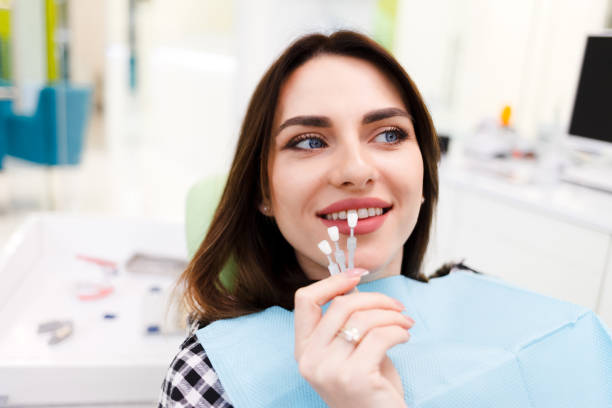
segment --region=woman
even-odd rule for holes
[[[385,353],[396,344],[409,341],[413,319],[402,314],[403,304],[381,293],[347,293],[359,283],[400,274],[426,283],[428,279],[419,271],[428,244],[429,232],[438,194],[437,164],[439,151],[434,127],[418,90],[397,61],[379,45],[361,34],[342,30],[329,36],[318,34],[308,35],[295,42],[272,64],[259,83],[250,101],[225,189],[204,240],[181,279],[185,289],[185,300],[192,313],[192,333],[171,365],[163,385],[160,407],[179,402],[187,405],[226,407],[232,404],[194,331],[214,321],[257,313],[274,305],[294,311],[295,357],[301,374],[330,407],[404,407],[403,392],[398,373]],[[343,247],[349,234],[343,211],[374,208],[361,214],[356,232],[358,244],[354,262],[358,268],[330,277],[325,256],[317,247],[317,242],[327,237],[327,227],[338,225]],[[227,262],[235,262],[235,273],[230,276],[220,274]],[[360,341],[341,335],[344,327],[356,331]],[[322,315],[321,306],[331,301],[329,309]]]

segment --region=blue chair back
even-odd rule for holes
[[[91,88],[85,87],[75,87],[64,83],[43,88],[40,93],[36,111],[33,116],[10,115],[7,119],[7,154],[43,165],[74,165],[80,162],[85,131],[89,115],[91,103]]]
[[[0,100],[0,171],[3,167],[3,158],[7,151],[7,117],[11,114],[12,110],[12,100]]]

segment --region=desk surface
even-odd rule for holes
[[[156,223],[151,221],[102,217],[55,215],[47,215],[31,218],[13,237],[0,256],[0,395],[8,396],[11,404],[70,403],[152,402],[156,400],[166,370],[184,337],[184,333],[173,335],[147,335],[142,317],[148,307],[142,300],[151,287],[168,288],[175,278],[161,275],[137,274],[125,271],[125,263],[135,251],[187,259],[183,224]],[[80,301],[75,294],[75,283],[96,273],[95,267],[75,260],[77,253],[114,261],[118,266],[118,274],[111,279],[115,291],[107,297],[93,301]],[[42,321],[71,319],[74,329],[72,336],[55,345],[48,345],[49,334],[37,334],[37,328]],[[118,317],[113,320],[104,320],[105,313],[114,313]],[[35,384],[36,393],[29,392],[26,383]],[[68,383],[72,390],[66,392]]]

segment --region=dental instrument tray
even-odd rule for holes
[[[27,220],[11,238],[0,255],[0,381],[0,406],[26,406],[109,405],[151,406],[157,401],[160,387],[168,366],[184,338],[184,330],[176,331],[168,329],[161,320],[166,310],[167,298],[175,279],[174,273],[152,274],[127,272],[126,263],[135,254],[154,254],[160,258],[172,260],[173,265],[183,264],[187,257],[183,223],[156,222],[151,220],[67,215],[41,213]]]

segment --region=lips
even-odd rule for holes
[[[389,212],[392,208],[391,204],[381,199],[367,197],[369,198],[354,198],[338,201],[317,212],[317,216],[319,217],[326,227],[337,226],[341,234],[350,235],[350,229],[346,219],[342,219],[330,220],[326,219],[326,215],[348,210],[357,210],[361,208],[382,208],[384,212],[380,215],[372,216],[363,219],[359,219],[357,225],[354,229],[355,235],[370,233],[380,228],[386,219]]]

